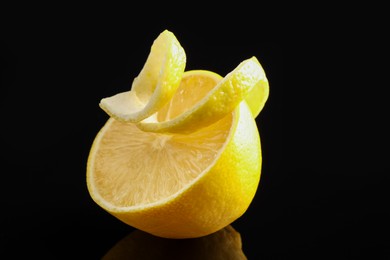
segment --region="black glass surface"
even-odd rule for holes
[[[310,41],[279,37],[277,27],[268,28],[274,24],[253,17],[239,23],[213,20],[211,16],[201,23],[185,24],[186,19],[176,19],[171,16],[148,25],[139,20],[120,16],[112,18],[54,15],[33,16],[24,19],[22,14],[6,18],[1,31],[1,135],[0,243],[2,259],[99,259],[127,243],[137,249],[120,252],[128,259],[156,256],[160,259],[215,259],[219,254],[225,257],[232,248],[223,243],[216,243],[213,237],[188,240],[172,240],[153,237],[122,223],[98,207],[89,196],[85,182],[86,161],[93,139],[108,117],[97,105],[101,98],[129,89],[132,80],[142,68],[154,39],[164,28],[173,31],[187,52],[187,69],[208,69],[224,75],[245,59],[255,55],[263,65],[270,83],[270,97],[257,120],[264,158],[260,184],[254,200],[245,214],[230,225],[241,239],[242,250],[229,255],[254,259],[297,259],[305,257],[312,259],[355,259],[361,256],[379,255],[381,260],[389,256],[388,221],[389,199],[387,153],[376,150],[381,144],[382,127],[375,131],[357,119],[365,112],[359,109],[359,116],[354,113],[355,109],[343,104],[349,101],[329,90],[330,81],[321,62],[331,51]],[[374,119],[366,115],[366,119],[374,125]]]

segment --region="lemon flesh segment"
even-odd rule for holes
[[[169,102],[161,109],[158,112],[155,116],[157,117],[157,121],[160,122],[167,121],[177,117],[183,113],[187,111],[193,107],[208,95],[208,94],[223,78],[218,74],[214,72],[206,70],[191,70],[184,72],[180,85],[175,94]]]
[[[140,73],[133,81],[130,91],[123,92],[110,97],[104,98],[100,101],[99,106],[110,116],[120,121],[131,122],[138,122],[150,116],[163,107],[172,97],[179,85],[186,65],[186,56],[184,50],[172,32],[165,30],[154,40],[148,57]]]
[[[191,133],[216,122],[232,112],[247,96],[254,88],[260,88],[264,85],[259,83],[264,80],[265,75],[261,66],[256,57],[253,57],[242,62],[232,71],[223,78],[204,96],[195,104],[177,116],[161,122],[161,117],[157,116],[153,116],[142,121],[136,124],[141,129],[150,132],[185,133]],[[199,77],[207,78],[209,76],[199,73]],[[181,86],[183,89],[194,86],[190,85],[186,86]],[[256,95],[260,92],[256,90]],[[261,99],[260,102],[266,102]],[[187,76],[183,73],[183,77]]]

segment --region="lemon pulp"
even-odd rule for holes
[[[98,192],[104,200],[116,206],[127,207],[152,203],[168,197],[181,190],[211,165],[224,145],[230,130],[232,116],[228,116],[217,123],[189,135],[175,135],[144,132],[137,128],[134,124],[121,122],[110,118],[105,127],[111,129],[102,135],[100,142],[101,147],[93,157],[97,165],[94,170],[94,186],[98,188]]]

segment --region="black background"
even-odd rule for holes
[[[241,16],[216,10],[199,10],[191,15],[182,10],[176,14],[150,13],[149,9],[126,9],[122,14],[119,7],[113,11],[75,8],[65,9],[57,7],[47,12],[42,10],[32,12],[27,8],[10,13],[3,9],[1,33],[1,154],[1,245],[6,253],[34,256],[51,259],[66,259],[70,258],[99,259],[118,241],[134,230],[109,215],[93,203],[86,188],[85,175],[87,156],[94,137],[108,117],[98,106],[99,99],[129,89],[132,79],[138,74],[146,59],[153,41],[164,29],[172,30],[187,53],[187,69],[206,69],[225,75],[245,59],[256,56],[264,67],[270,83],[270,97],[257,120],[262,142],[263,166],[261,181],[256,197],[247,212],[231,225],[241,234],[244,252],[249,259],[285,259],[308,256],[312,259],[355,259],[359,256],[380,255],[382,260],[389,256],[388,219],[389,193],[387,156],[385,98],[379,91],[386,85],[376,81],[383,71],[371,57],[378,55],[376,44],[367,45],[361,41],[367,38],[363,24],[346,23],[329,26],[314,24],[309,29],[301,30],[310,20],[292,25],[291,20],[273,16],[265,18],[262,10],[248,10]],[[373,41],[380,44],[380,38]]]

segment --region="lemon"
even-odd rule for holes
[[[157,111],[168,102],[175,92],[179,85],[186,63],[186,55],[184,50],[173,33],[165,29],[153,42],[149,55],[140,73],[133,81],[130,91],[122,92],[110,97],[104,98],[100,101],[100,107],[108,114],[118,120],[125,121],[136,122],[148,117]]]
[[[257,190],[261,169],[261,157],[260,140],[256,124],[246,103],[242,102],[233,113],[225,117],[214,124],[187,135],[178,134],[174,135],[148,132],[144,132],[131,123],[126,123],[110,118],[95,139],[90,152],[87,167],[87,179],[88,189],[95,202],[111,214],[129,225],[157,236],[172,238],[192,238],[211,234],[233,222],[247,210]]]
[[[253,96],[248,99],[253,115],[257,115],[268,96],[268,85],[263,85],[266,81],[265,72],[255,56],[240,63],[233,71],[229,73],[223,78],[201,71],[197,73],[191,71],[189,75],[184,73],[183,78],[192,77],[198,80],[191,84],[182,84],[185,88],[179,88],[176,93],[179,95],[187,88],[198,90],[202,88],[203,84],[202,79],[214,79],[216,84],[214,88],[200,94],[194,93],[195,96],[200,99],[197,103],[192,106],[187,106],[186,110],[182,110],[180,114],[171,117],[169,120],[161,121],[164,117],[157,118],[153,117],[137,124],[143,131],[160,132],[186,133],[198,130],[198,129],[214,123],[233,111],[238,104],[247,97],[248,93],[255,92]]]
[[[131,91],[102,99],[100,106],[110,117],[94,139],[87,162],[87,186],[92,199],[102,208],[123,222],[138,229],[157,236],[168,238],[196,238],[211,234],[227,226],[244,214],[253,200],[260,180],[262,160],[260,137],[254,118],[260,113],[268,97],[269,85],[263,69],[256,57],[246,59],[224,77],[212,71],[202,70],[183,71],[185,64],[185,55],[174,35],[168,31],[164,31],[155,41],[150,54],[139,76],[135,79]]]
[[[139,230],[135,230],[116,243],[113,247],[106,252],[102,258],[103,260],[140,259],[178,259],[229,260],[246,260],[247,258],[242,249],[242,241],[240,233],[230,225],[214,233],[200,238],[181,240],[166,239],[154,236]]]

